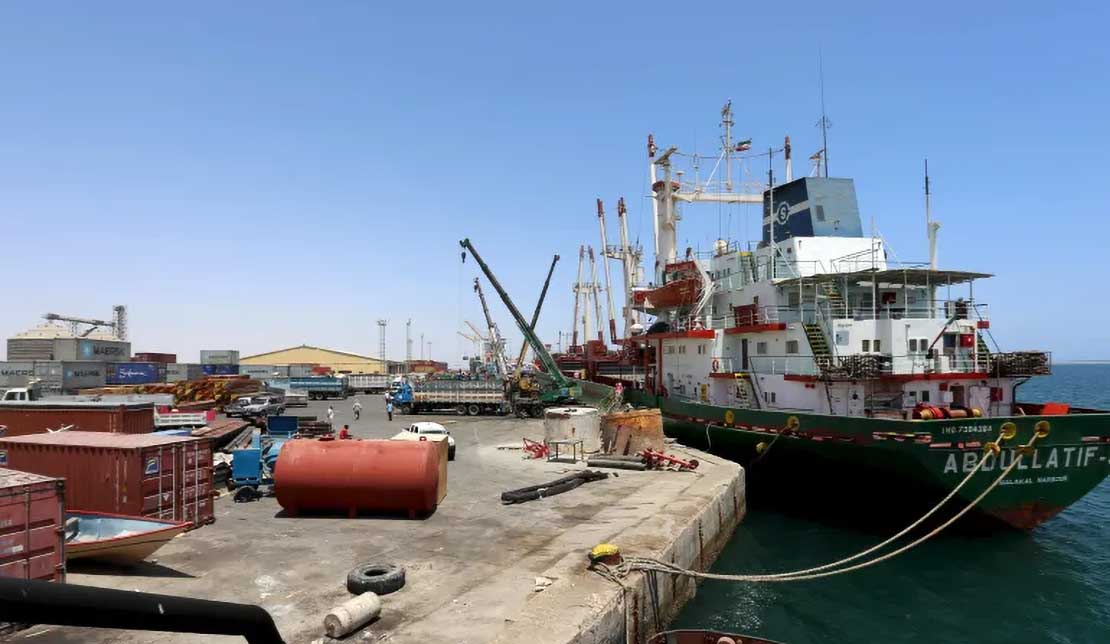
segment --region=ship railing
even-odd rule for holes
[[[972,303],[966,300],[938,300],[931,302],[918,302],[911,306],[896,304],[881,304],[875,307],[865,305],[861,306],[841,306],[829,307],[829,314],[835,319],[876,320],[927,319],[983,322],[990,322],[989,305],[985,303]]]

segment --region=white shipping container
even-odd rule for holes
[[[200,364],[212,364],[235,365],[239,364],[240,355],[238,350],[201,350],[200,355]]]
[[[118,362],[128,361],[131,356],[131,346],[129,342],[75,338],[54,339],[54,349],[53,354],[54,360],[67,361],[85,361]]]
[[[35,378],[35,366],[33,362],[0,362],[0,388],[23,387],[27,385],[31,380]]]
[[[201,365],[197,364],[172,363],[166,365],[166,383],[177,382],[188,380],[197,380],[202,378],[204,374]]]
[[[284,374],[279,373],[277,367],[270,365],[240,365],[239,370],[239,375],[246,375],[252,379],[263,380],[279,377],[284,377]]]
[[[107,364],[102,362],[82,361],[67,361],[62,363],[62,371],[63,375],[62,386],[63,391],[70,392],[78,389],[103,387],[106,383]]]

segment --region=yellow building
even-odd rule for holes
[[[306,345],[288,348],[240,358],[240,365],[268,365],[277,366],[306,365],[328,367],[334,372],[341,373],[387,373],[387,366],[379,359],[356,354]]]

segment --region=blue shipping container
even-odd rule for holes
[[[110,364],[107,373],[106,384],[150,384],[162,381],[160,367],[164,367],[157,363],[142,362],[138,363],[118,363]]]
[[[239,375],[239,365],[235,364],[206,364],[201,365],[203,373],[206,375]]]

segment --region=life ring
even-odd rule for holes
[[[715,373],[719,371],[720,365],[719,360],[715,358],[712,362],[712,371]]]

